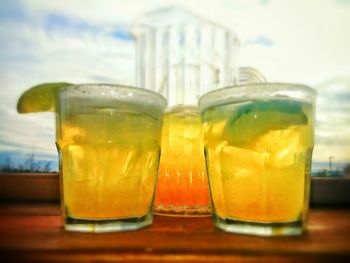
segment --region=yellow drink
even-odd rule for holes
[[[61,154],[61,158],[63,181],[63,193],[65,209],[68,215],[75,218],[88,219],[113,218],[124,217],[131,215],[136,217],[144,215],[150,208],[156,179],[156,170],[158,165],[159,151],[159,143],[156,136],[159,123],[147,115],[135,112],[124,112],[119,109],[104,109],[100,111],[86,112],[83,108],[78,111],[68,115],[59,127],[57,144]]]
[[[200,115],[197,108],[193,107],[180,106],[165,114],[161,140],[162,150],[159,169],[155,203],[155,212],[161,214],[194,215],[209,215],[210,211],[210,205],[208,184],[205,166],[205,161],[203,147],[203,135]]]
[[[247,99],[243,101],[219,103],[205,109],[202,113],[205,138],[205,148],[214,217],[216,225],[225,230],[235,232],[261,234],[296,234],[300,232],[307,213],[309,192],[309,180],[313,142],[313,134],[314,116],[313,107],[311,103],[280,98],[269,98],[265,100]],[[292,226],[287,232],[282,228],[284,224]]]
[[[17,112],[22,113],[41,112],[50,111],[56,113],[56,143],[60,159],[61,202],[64,221],[64,228],[71,231],[98,232],[133,230],[152,224],[152,209],[160,151],[160,135],[163,115],[167,102],[161,95],[142,89],[118,85],[98,84],[91,84],[75,85],[63,82],[39,84],[29,89],[22,94],[17,103]]]
[[[99,223],[118,222],[111,228],[131,229],[140,228],[137,224],[141,222],[142,226],[150,224],[152,218],[151,214],[159,160],[160,148],[161,112],[153,107],[144,105],[140,102],[134,103],[126,103],[122,101],[115,101],[111,98],[100,99],[96,98],[82,99],[74,97],[68,97],[61,101],[57,117],[57,145],[60,155],[60,159],[62,186],[62,203],[66,220],[66,229],[80,230],[85,231],[89,222],[93,222],[92,231],[106,231],[103,228],[99,229]]]

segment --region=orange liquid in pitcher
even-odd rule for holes
[[[155,202],[155,212],[162,214],[176,214],[180,215],[203,214],[209,214],[209,205],[210,201],[207,177],[206,173],[202,133],[202,127],[199,112],[193,107],[178,107],[172,111],[165,114],[162,135],[162,150],[158,175],[158,179]]]

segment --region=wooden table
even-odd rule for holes
[[[0,262],[24,261],[29,262],[55,262],[59,261],[68,262],[114,261],[118,260],[131,261],[153,261],[157,260],[174,261],[217,261],[221,262],[237,260],[245,262],[253,262],[258,260],[262,262],[340,262],[345,261],[350,262],[350,208],[344,208],[324,209],[326,208],[311,209],[307,234],[299,237],[277,237],[269,238],[232,234],[226,233],[212,226],[210,218],[180,218],[155,216],[153,225],[138,231],[117,233],[96,234],[64,232],[62,225],[58,204],[19,204],[1,203],[0,208]]]

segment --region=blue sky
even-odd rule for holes
[[[334,156],[334,161],[345,162],[350,161],[350,32],[350,0],[310,0],[306,1],[248,0],[221,0],[205,1],[199,0],[159,1],[151,0],[135,1],[107,0],[103,1],[85,0],[62,1],[56,0],[47,1],[41,0],[5,1],[0,6],[0,79],[2,84],[0,90],[0,162],[9,155],[20,158],[34,152],[38,159],[57,160],[57,155],[54,140],[54,114],[48,113],[18,115],[15,110],[17,100],[20,94],[29,87],[42,82],[67,81],[75,83],[96,82],[134,84],[134,41],[130,34],[133,21],[141,14],[174,4],[183,7],[196,14],[232,29],[241,40],[240,57],[240,65],[257,67],[270,81],[293,82],[303,83],[314,87],[318,92],[316,142],[314,161],[327,161],[329,156]]]

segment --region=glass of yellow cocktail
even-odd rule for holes
[[[53,108],[56,113],[56,142],[60,159],[61,197],[64,219],[65,230],[91,232],[100,232],[132,230],[152,224],[152,209],[160,152],[160,136],[163,112],[166,106],[166,100],[160,95],[143,89],[117,85],[86,84],[84,85],[64,85],[56,89],[54,98],[55,104]]]
[[[302,85],[278,83],[260,83],[230,87],[210,92],[201,97],[199,101],[204,131],[204,144],[211,196],[213,221],[218,228],[231,232],[261,235],[297,235],[303,232],[307,215],[309,194],[310,167],[314,140],[314,124],[316,92],[312,89]]]

